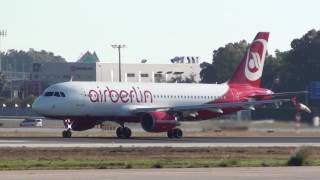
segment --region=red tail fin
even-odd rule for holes
[[[254,40],[244,56],[241,61],[232,77],[229,81],[228,84],[247,84],[255,87],[259,87],[260,85],[261,78],[264,65],[268,39],[269,37],[269,32],[259,32],[256,36]]]

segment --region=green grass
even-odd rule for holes
[[[0,158],[0,170],[12,170],[43,169],[129,169],[133,168],[137,169],[146,168],[195,168],[218,167],[256,167],[279,166],[320,166],[320,156],[317,154],[318,150],[310,147],[299,147],[293,153],[292,150],[280,151],[277,149],[261,151],[256,151],[254,148],[245,152],[253,155],[251,156],[242,156],[243,150],[239,149],[229,150],[226,155],[231,154],[233,156],[224,156],[221,154],[216,157],[207,156],[215,151],[199,151],[189,149],[186,152],[186,149],[171,151],[173,149],[166,149],[156,153],[152,156],[147,156],[141,157],[136,155],[136,153],[146,153],[153,150],[151,149],[143,149],[143,151],[135,149],[135,152],[129,153],[132,150],[124,149],[113,149],[105,152],[97,156],[91,156],[86,149],[76,151],[71,149],[73,155],[61,156],[60,151],[41,150],[37,152],[37,156],[22,156],[24,152],[28,152],[33,149],[23,149],[16,152],[11,149],[5,150],[3,152],[4,156]],[[173,153],[174,157],[167,157],[157,156],[157,154],[162,155],[170,152]],[[107,159],[101,158],[107,155],[114,157],[113,159]],[[104,149],[96,149],[92,152],[100,152]],[[203,154],[200,156],[192,156],[198,152]],[[6,150],[10,152],[9,154],[5,154]],[[75,154],[80,153],[81,156]],[[181,153],[187,153],[182,155]]]
[[[189,168],[212,167],[248,167],[271,166],[285,166],[287,162],[287,159],[282,160],[276,159],[272,160],[254,159],[227,159],[223,160],[219,159],[187,159],[183,160],[179,159],[161,160],[156,160],[149,159],[145,160],[92,160],[0,160],[0,170],[15,170],[38,169],[120,169],[143,168]],[[320,159],[315,163],[320,165]]]

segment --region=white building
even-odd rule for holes
[[[50,63],[36,64],[34,65],[31,79],[36,81],[40,81],[47,82],[50,84],[60,82],[68,81],[72,78],[73,81],[101,81],[118,82],[119,78],[118,63],[81,63],[76,62],[72,63]],[[171,81],[174,79],[183,79],[192,77],[197,83],[200,79],[200,64],[151,64],[143,63],[141,64],[122,64],[121,67],[122,71],[121,76],[122,82],[165,82]]]

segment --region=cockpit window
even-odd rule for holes
[[[65,93],[63,92],[46,92],[45,91],[44,96],[49,97],[49,96],[62,97],[66,97]]]
[[[65,93],[64,92],[60,92],[61,97],[66,97]]]
[[[47,92],[43,95],[46,96],[53,96],[54,92]]]
[[[59,97],[60,97],[60,93],[58,92],[54,92],[54,96]]]

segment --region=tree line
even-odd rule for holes
[[[267,52],[261,86],[272,90],[275,92],[310,90],[310,82],[315,81],[320,81],[320,31],[313,29],[302,36],[302,37],[291,40],[291,49],[282,52],[278,50],[275,51],[274,56]],[[227,81],[232,75],[250,44],[246,40],[242,40],[234,43],[230,43],[213,51],[212,61],[210,63],[205,62],[200,65],[202,69],[200,75],[201,79],[201,83],[222,83]],[[271,118],[269,117],[281,119],[294,119],[295,108],[289,105],[284,109],[278,110],[273,108],[261,109],[253,112],[253,117],[262,118]],[[318,115],[320,112],[319,100],[310,99],[307,95],[298,97],[302,101],[309,105],[313,111],[313,115]],[[311,119],[311,116],[304,114],[304,120]]]
[[[54,54],[54,53],[43,50],[39,51],[33,50],[35,49],[30,49],[27,51],[11,49],[6,52],[1,52],[0,55],[1,61],[0,84],[0,105],[5,104],[9,105],[16,104],[24,105],[32,103],[35,97],[32,94],[22,100],[17,98],[18,99],[10,99],[12,91],[11,87],[5,72],[32,72],[33,65],[34,63],[57,62],[66,62],[66,60],[62,57]]]
[[[267,54],[262,79],[262,86],[274,90],[275,92],[282,91],[296,91],[308,89],[309,83],[312,81],[320,81],[320,31],[312,29],[300,38],[292,40],[291,45],[291,49],[283,52],[276,50],[274,55]],[[211,63],[205,62],[200,65],[202,69],[200,75],[202,83],[221,83],[227,81],[231,76],[243,56],[249,45],[247,41],[243,40],[234,43],[230,43],[213,51],[213,57]]]

